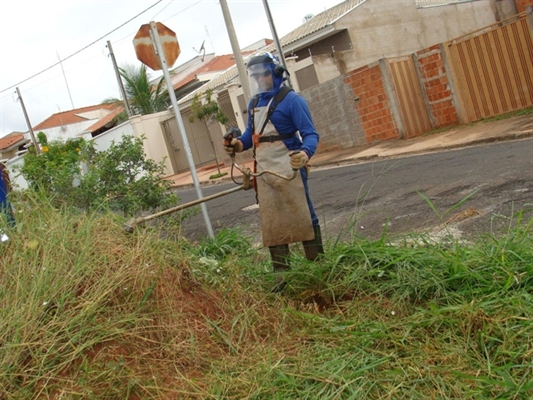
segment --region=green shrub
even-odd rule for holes
[[[151,210],[175,204],[177,197],[169,192],[170,183],[163,179],[164,165],[146,157],[143,148],[143,138],[124,135],[119,143],[113,142],[108,150],[96,151],[93,143],[80,139],[70,140],[66,142],[54,141],[49,143],[44,133],[40,132],[38,138],[42,151],[39,155],[34,149],[26,154],[20,172],[33,191],[42,191],[56,206],[67,205],[89,210],[104,206],[127,215],[135,215],[146,210]],[[82,175],[82,163],[86,168]]]
[[[44,190],[51,198],[55,198],[57,202],[65,202],[72,194],[75,189],[73,185],[74,180],[80,176],[81,149],[84,147],[85,143],[84,139],[76,139],[65,142],[57,141],[48,142],[46,136],[43,132],[39,132],[37,137],[41,150],[39,155],[34,147],[31,147],[28,152],[24,157],[24,162],[19,171],[28,183],[30,188],[36,190]]]

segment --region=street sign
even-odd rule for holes
[[[155,70],[161,69],[166,82],[167,88],[173,88],[172,82],[169,71],[169,66],[172,66],[176,60],[180,52],[179,47],[175,33],[163,25],[152,21],[148,24],[141,27],[133,41],[138,59],[146,65]],[[168,92],[181,136],[190,170],[199,200],[203,198],[203,196],[194,161],[181,115],[174,90],[169,90]],[[215,238],[205,202],[202,202],[200,206],[205,220],[207,231],[211,239]]]
[[[145,64],[153,70],[161,70],[162,68],[161,62],[155,51],[156,47],[154,45],[150,32],[150,24],[143,24],[140,28],[134,38],[133,42],[138,60]],[[180,53],[180,49],[176,34],[170,29],[161,23],[156,21],[157,33],[158,33],[168,68],[171,67],[177,59]]]

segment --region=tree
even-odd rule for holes
[[[192,114],[189,119],[192,124],[196,118],[204,123],[206,130],[211,142],[217,166],[218,175],[221,175],[219,164],[219,162],[216,151],[209,129],[209,124],[215,120],[224,125],[228,122],[228,118],[220,108],[217,102],[212,100],[213,89],[208,89],[205,93],[205,102],[202,102],[201,94],[195,94],[192,101],[191,108]]]
[[[141,64],[138,68],[133,65],[129,65],[119,68],[119,72],[124,82],[125,91],[131,110],[134,115],[145,115],[167,110],[170,104],[168,92],[164,85],[164,77],[160,78],[156,86],[151,83],[151,78],[145,65]],[[104,104],[119,104],[123,105],[123,101],[115,98],[110,98],[103,101]],[[125,110],[119,117],[120,121],[128,119]]]

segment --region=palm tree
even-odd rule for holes
[[[151,82],[150,76],[145,65],[141,64],[139,68],[133,65],[129,65],[119,68],[119,72],[123,80],[126,94],[131,111],[133,115],[144,115],[166,110],[170,105],[168,93],[164,85],[164,81],[163,76],[155,86]],[[124,105],[124,101],[114,98],[109,98],[103,101],[103,104],[119,104]],[[120,116],[121,121],[128,119],[125,110]]]

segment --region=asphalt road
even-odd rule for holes
[[[331,168],[325,168],[311,171],[309,182],[313,201],[326,238],[346,240],[358,235],[373,238],[379,237],[385,229],[392,235],[429,230],[444,232],[467,238],[491,232],[499,234],[507,230],[512,224],[513,216],[523,209],[529,219],[533,214],[533,138],[508,142],[503,142],[440,152]],[[216,234],[222,227],[240,226],[246,234],[260,242],[259,210],[255,200],[255,192],[251,190],[235,193],[207,202],[208,213]],[[184,222],[184,235],[195,241],[207,235],[204,220],[198,206],[198,214]],[[202,187],[202,192],[205,197],[236,186],[231,182]],[[183,203],[194,200],[198,197],[194,188],[176,190]]]

